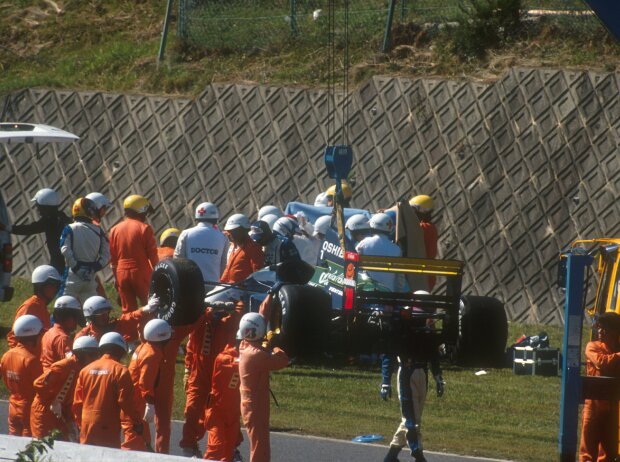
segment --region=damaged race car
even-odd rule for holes
[[[500,366],[503,360],[507,336],[507,322],[503,304],[493,297],[462,295],[461,288],[464,264],[456,260],[436,260],[408,257],[383,257],[359,255],[344,232],[344,219],[356,213],[370,212],[344,208],[340,217],[329,207],[316,207],[299,203],[289,203],[285,213],[302,211],[312,222],[321,215],[331,214],[332,220],[323,242],[316,267],[301,261],[290,261],[260,270],[238,284],[220,284],[206,292],[199,269],[191,260],[177,259],[163,260],[154,268],[150,291],[160,296],[161,304],[158,316],[174,325],[190,324],[196,320],[208,305],[224,309],[240,299],[248,311],[257,311],[269,292],[274,293],[274,307],[268,320],[270,330],[280,334],[283,346],[291,356],[320,358],[328,356],[345,357],[362,354],[398,353],[401,349],[440,349],[448,358],[461,364],[480,366]],[[407,227],[419,226],[408,203],[402,202],[391,210],[402,230],[397,226],[396,239],[407,256],[417,251],[411,243],[421,238],[417,230],[407,232]],[[379,272],[395,273],[406,279],[405,290],[398,292],[390,291],[372,277]],[[438,278],[437,287],[431,295],[419,292],[428,289],[428,276]]]

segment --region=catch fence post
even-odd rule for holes
[[[382,51],[383,53],[387,53],[389,49],[390,45],[390,37],[393,20],[395,6],[396,0],[390,0],[384,36]]]
[[[157,59],[157,65],[158,67],[164,57],[167,38],[169,28],[169,24],[171,16],[171,12],[173,5],[174,0],[168,0],[167,5],[162,34],[159,51]]]
[[[296,5],[297,7],[296,0],[290,0],[290,23],[291,31],[293,35],[297,35],[298,33],[297,20]]]

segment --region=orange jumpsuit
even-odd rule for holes
[[[248,433],[250,444],[250,462],[270,462],[269,424],[270,408],[269,381],[269,371],[278,370],[287,366],[289,360],[285,352],[278,348],[274,348],[272,352],[267,351],[258,344],[243,341],[241,345],[239,370],[240,376],[241,414]]]
[[[91,363],[80,371],[75,389],[73,408],[74,416],[80,427],[80,443],[115,448],[121,448],[120,436],[121,427],[120,420],[121,409],[136,424],[141,424],[142,418],[133,400],[134,392],[129,370],[108,354],[104,354],[101,358]]]
[[[176,370],[176,358],[179,347],[182,342],[194,328],[194,324],[184,326],[175,326],[173,332],[171,339],[164,345],[163,352],[163,360],[160,366],[159,380],[155,387],[155,404],[156,408],[155,427],[156,431],[155,442],[155,451],[159,453],[169,453],[171,429],[171,423],[174,394],[174,385]]]
[[[426,254],[426,258],[431,259],[436,259],[438,252],[437,248],[438,242],[438,232],[436,226],[432,222],[428,221],[424,221],[420,220],[420,227],[422,228],[424,235],[425,246]],[[432,291],[436,283],[436,277],[437,276],[433,275],[428,276],[429,284],[429,291]]]
[[[136,310],[138,306],[137,298],[143,307],[147,302],[150,280],[152,269],[158,261],[156,240],[151,226],[138,220],[126,217],[123,221],[113,227],[110,232],[110,250],[111,258],[110,262],[115,278],[117,290],[120,296],[123,313]]]
[[[118,319],[111,319],[107,327],[102,329],[95,326],[90,322],[83,328],[75,334],[75,338],[83,336],[91,336],[99,340],[104,333],[115,331],[122,335],[126,342],[137,341],[139,332],[143,331],[143,327],[149,320],[153,318],[153,314],[146,314],[139,310],[123,314]]]
[[[235,311],[218,321],[209,309],[197,322],[195,329],[190,336],[190,340],[193,344],[188,350],[193,351],[192,367],[188,381],[186,391],[185,422],[183,428],[183,435],[179,445],[183,448],[193,448],[204,435],[205,431],[203,419],[207,402],[211,389],[211,381],[213,374],[213,364],[217,355],[230,343],[234,343],[244,304],[238,304]]]
[[[239,351],[231,345],[227,345],[223,352],[218,354],[215,360],[212,381],[211,393],[205,419],[205,426],[208,433],[207,449],[204,455],[204,459],[232,462],[235,449],[242,440],[242,436],[240,432],[240,396],[239,387],[240,383],[239,370]]]
[[[579,452],[579,462],[611,462],[616,451],[617,428],[612,428],[611,422],[614,422],[611,415],[612,409],[611,402],[603,400],[596,400],[586,399],[583,407],[582,420],[582,434]],[[603,376],[620,377],[620,353],[612,351],[607,344],[599,341],[592,341],[587,344],[585,353],[586,359],[586,371],[588,376]]]
[[[186,347],[186,352],[184,361],[184,365],[185,369],[191,371],[193,367],[193,362],[195,358],[195,354],[196,342],[194,338],[193,328],[189,333],[188,340]]]
[[[159,379],[160,369],[160,365],[163,359],[163,353],[161,349],[148,342],[139,345],[136,349],[129,365],[129,370],[134,388],[134,404],[141,415],[144,415],[146,403],[154,404],[155,400],[155,388],[156,384]],[[122,447],[123,449],[140,450],[146,450],[145,440],[151,442],[149,423],[144,422],[144,432],[143,437],[139,437],[132,431],[131,424],[123,415],[122,422],[123,430],[125,437]]]
[[[71,410],[77,378],[81,368],[76,356],[72,355],[50,365],[45,372],[36,379],[33,385],[36,393],[31,410],[30,421],[32,436],[39,439],[48,435],[52,430],[57,429],[62,432],[64,441],[68,439],[68,423],[74,420]],[[50,405],[55,401],[61,402],[62,413],[63,419],[59,419],[50,409]]]
[[[176,249],[169,247],[158,247],[157,249],[157,253],[159,261],[160,261],[166,258],[173,258],[174,250]]]
[[[23,302],[17,310],[13,321],[22,316],[28,314],[36,316],[43,324],[43,331],[47,331],[51,325],[50,315],[48,311],[47,304],[45,300],[37,295],[34,295]],[[14,348],[16,346],[17,342],[12,330],[7,335],[7,340],[10,348]]]
[[[46,371],[52,364],[65,358],[67,353],[71,351],[72,337],[58,324],[54,324],[54,326],[43,335],[41,345],[42,345],[41,364]]]
[[[261,246],[248,238],[240,245],[236,245],[230,247],[226,267],[223,272],[220,281],[227,283],[234,283],[242,281],[254,272],[260,270],[264,265],[264,254]]]
[[[38,376],[42,374],[42,369],[37,350],[19,343],[15,347],[6,352],[0,360],[0,368],[3,380],[10,394],[8,420],[9,434],[19,436],[31,436],[30,425],[30,415],[32,402],[35,394],[33,383]]]

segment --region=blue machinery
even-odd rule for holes
[[[568,253],[566,259],[566,290],[563,349],[561,399],[559,445],[560,462],[575,462],[577,447],[578,412],[581,399],[581,344],[584,307],[583,308],[585,270],[593,263],[593,256]]]
[[[346,179],[351,169],[353,161],[352,149],[350,145],[336,145],[334,146],[326,146],[324,154],[324,159],[327,171],[329,177],[336,180],[336,196],[334,199],[334,210],[338,217],[337,221],[339,238],[343,251],[345,250],[344,225],[342,198],[343,198],[342,187],[342,181]]]
[[[615,422],[609,422],[613,426],[618,427],[618,399],[620,399],[620,386],[618,380],[610,377],[581,377],[581,346],[583,315],[584,311],[585,280],[584,276],[587,268],[593,263],[593,256],[586,254],[568,252],[566,256],[566,283],[565,324],[564,328],[561,399],[559,443],[560,462],[575,462],[577,457],[579,404],[585,399],[609,399],[616,405],[616,412],[611,413],[616,416]]]

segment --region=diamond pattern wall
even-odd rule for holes
[[[513,69],[495,84],[381,77],[371,79],[349,96],[346,132],[354,150],[355,206],[374,210],[421,192],[436,197],[441,256],[466,261],[465,292],[498,297],[506,303],[510,319],[537,323],[561,323],[563,297],[554,284],[559,250],[578,237],[620,236],[620,100],[619,75],[533,69]],[[212,84],[196,100],[69,91],[25,90],[2,97],[0,107],[5,107],[5,119],[58,125],[82,137],[73,146],[0,146],[0,186],[15,223],[35,218],[28,201],[40,187],[52,186],[61,192],[66,210],[75,197],[93,191],[103,192],[117,204],[104,223],[109,227],[121,218],[122,199],[133,192],[148,195],[157,210],[151,221],[158,234],[169,226],[190,227],[195,204],[207,200],[217,203],[223,216],[239,211],[253,215],[259,206],[269,203],[284,206],[291,200],[310,201],[329,184],[321,158],[325,141],[342,142],[342,109],[328,122],[330,102],[325,91],[243,85]],[[41,235],[30,238],[14,238],[16,273],[24,275],[47,259]],[[342,95],[337,95],[336,104],[342,105]]]

